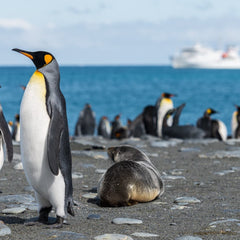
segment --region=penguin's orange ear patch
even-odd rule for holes
[[[212,113],[211,109],[207,109],[207,113],[210,114]]]
[[[45,63],[48,64],[52,61],[53,57],[51,55],[47,54],[44,56]]]

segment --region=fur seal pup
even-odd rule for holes
[[[163,182],[157,169],[151,162],[145,153],[138,149],[134,147],[126,145],[121,146],[113,147],[108,148],[108,154],[111,160],[115,162],[106,172],[99,181],[98,186],[98,196],[100,200],[100,205],[105,206],[110,206],[114,207],[121,206],[129,206],[135,204],[139,202],[146,202],[151,201],[155,199],[161,195],[164,191]]]
[[[75,131],[74,135],[76,136],[87,135],[94,135],[95,128],[96,124],[96,119],[95,114],[92,110],[91,105],[87,103],[84,108],[80,113],[78,120],[75,127]]]

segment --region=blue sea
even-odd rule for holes
[[[97,124],[100,118],[105,115],[111,120],[118,114],[121,114],[122,123],[126,125],[127,119],[133,119],[142,112],[143,108],[148,105],[154,105],[156,101],[163,92],[168,92],[178,95],[173,98],[174,106],[178,106],[183,103],[187,103],[180,118],[180,124],[191,124],[195,125],[197,120],[203,113],[206,109],[210,107],[218,111],[213,118],[222,120],[226,125],[228,129],[228,134],[231,134],[231,120],[232,114],[235,110],[235,104],[240,106],[240,70],[213,70],[191,69],[176,69],[166,66],[93,66],[86,67],[77,66],[60,66],[61,80],[61,88],[66,100],[70,134],[73,134],[75,125],[80,112],[86,103],[90,103],[96,115]],[[35,70],[34,67],[0,67],[0,84],[2,87],[0,90],[0,101],[7,121],[14,120],[15,113],[19,113],[20,104],[23,92],[21,85],[27,85],[28,81]]]

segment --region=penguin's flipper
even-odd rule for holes
[[[182,104],[178,107],[177,106],[175,114],[173,118],[173,122],[172,126],[177,126],[179,123],[179,119],[182,111],[186,104],[184,103]]]
[[[12,137],[8,127],[8,125],[5,119],[2,109],[1,104],[0,107],[0,130],[3,137],[4,148],[5,146],[6,150],[6,152],[5,150],[7,156],[5,157],[7,158],[9,162],[11,162],[13,158],[13,152]]]
[[[59,151],[60,155],[59,154],[60,164],[60,168],[61,172],[64,177],[65,185],[65,205],[68,213],[73,216],[75,215],[74,212],[73,208],[74,204],[73,199],[73,195],[72,176],[72,158],[71,154],[69,138],[69,134],[67,125],[66,123],[65,127],[61,133],[60,140],[60,147]],[[65,124],[67,120],[65,118]]]
[[[60,144],[60,138],[62,134],[63,128],[63,117],[56,107],[54,108],[52,108],[52,112],[51,116],[50,121],[47,138],[47,154],[48,158],[49,166],[51,170],[54,175],[58,175],[59,171],[59,165],[60,167],[59,159],[60,147],[59,142]]]

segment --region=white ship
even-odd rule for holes
[[[240,69],[240,57],[238,53],[238,48],[233,46],[228,48],[227,51],[217,50],[205,47],[199,44],[197,44],[192,47],[187,48],[183,49],[180,53],[176,55],[171,58],[173,68],[193,68],[214,69]]]

